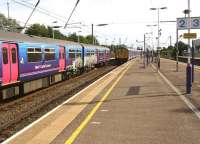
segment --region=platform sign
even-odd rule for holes
[[[184,33],[183,37],[186,39],[195,39],[197,36],[197,34],[195,33]]]
[[[188,29],[189,25],[189,19],[184,17],[185,18],[177,18],[177,29],[179,30],[183,30]],[[200,17],[191,17],[191,18],[190,24],[191,22],[190,26],[192,26],[189,28],[194,29],[200,29]]]
[[[188,22],[186,18],[177,18],[177,29],[179,30],[183,30],[188,28]]]

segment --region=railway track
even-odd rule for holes
[[[31,123],[58,105],[69,98],[74,94],[94,81],[103,75],[115,68],[115,66],[108,66],[96,69],[95,69],[89,72],[79,76],[60,83],[54,85],[48,88],[44,89],[23,97],[10,102],[6,103],[0,105],[0,142],[4,141],[6,139],[15,133]]]

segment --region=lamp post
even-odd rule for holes
[[[150,10],[157,10],[158,18],[158,25],[157,23],[158,28],[158,32],[157,45],[158,56],[157,61],[157,70],[160,69],[160,10],[168,9],[166,8],[168,7],[162,7],[158,8],[150,8]]]
[[[10,10],[10,5],[9,0],[7,0],[7,16],[9,21],[10,17],[10,11],[9,8]]]
[[[78,43],[80,43],[80,37],[79,34],[83,31],[78,31]]]
[[[152,58],[151,62],[153,62],[153,53],[154,49],[153,38],[153,27],[158,26],[155,24],[153,25],[146,25],[147,27],[151,27],[152,40],[152,49],[151,54]]]
[[[145,61],[147,61],[147,65],[148,65],[149,59],[149,54],[148,51],[149,53],[148,48],[146,51],[146,37],[147,39],[146,35],[151,34],[153,33],[145,33],[144,35],[144,69],[146,66],[146,62]],[[148,36],[148,38],[149,38],[149,37]]]
[[[107,47],[107,40],[109,39],[105,38],[105,44]]]
[[[178,45],[179,37],[178,28],[176,25],[176,72],[180,71],[179,70],[178,63],[178,56],[179,54]],[[177,21],[172,20],[168,20],[166,21],[161,21],[159,22],[170,23],[168,22],[172,23],[176,23]]]
[[[53,25],[57,23],[57,21],[53,21],[52,24],[52,36],[53,40],[55,36],[54,33],[54,26],[56,25]]]
[[[146,65],[145,63],[146,53],[146,35],[144,33],[144,59],[143,61],[144,65],[144,69]]]
[[[144,50],[137,45],[137,49],[140,50],[141,50],[140,58],[142,58],[142,50]],[[136,43],[143,43],[145,41],[140,41],[136,40]]]
[[[54,25],[57,24],[57,21],[53,21],[52,24],[52,36],[53,40],[55,37],[55,33],[54,28],[59,28],[63,26],[60,26]]]
[[[94,45],[95,44],[94,39],[94,28],[94,24],[92,24],[92,44]],[[105,26],[109,24],[98,24],[96,25],[95,26]]]

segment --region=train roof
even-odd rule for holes
[[[132,51],[136,51],[132,48],[128,47],[121,47],[114,49],[117,50],[123,50]]]
[[[79,45],[78,43],[65,40],[52,39],[50,38],[44,37],[40,37],[31,35],[23,34],[19,33],[9,32],[0,31],[0,40],[8,41],[23,42],[29,42],[44,43],[51,44],[66,45],[68,44],[73,45]]]
[[[43,43],[51,44],[64,45],[78,45],[79,47],[84,46],[88,48],[106,48],[106,47],[94,45],[86,44],[83,43],[79,44],[80,43],[64,40],[54,39],[45,37],[41,37],[37,36],[24,34],[11,32],[0,31],[0,40],[8,41],[21,42],[26,42]]]
[[[91,48],[101,48],[110,49],[108,48],[103,46],[95,45],[94,45],[82,43],[80,44],[84,46],[84,47]]]

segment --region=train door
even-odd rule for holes
[[[85,65],[85,58],[84,60],[85,56],[85,48],[86,47],[82,46],[82,67],[86,66]]]
[[[18,78],[18,72],[19,74],[18,65],[18,56],[17,45],[15,44],[3,43],[2,48],[2,82],[3,84],[7,84],[12,82],[16,82]]]
[[[59,71],[63,71],[65,67],[65,48],[64,47],[60,47],[59,50]]]
[[[97,65],[99,62],[99,52],[97,48],[96,51]]]

